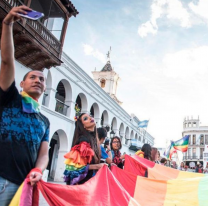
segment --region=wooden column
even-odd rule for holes
[[[67,29],[68,23],[68,21],[70,17],[66,15],[66,16],[63,26],[61,35],[60,39],[61,45],[61,53],[62,51],[62,50],[64,42]]]

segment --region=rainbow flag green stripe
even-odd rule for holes
[[[40,106],[38,102],[31,97],[25,92],[23,92],[25,91],[21,92],[22,99],[22,103],[23,111],[27,113],[39,113],[40,109],[39,111],[39,106]]]

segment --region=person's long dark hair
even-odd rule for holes
[[[141,151],[144,152],[144,158],[150,160],[151,160],[151,146],[148,144],[144,144],[142,147]]]
[[[100,161],[101,154],[100,147],[98,139],[97,130],[95,125],[94,132],[90,133],[91,132],[85,129],[81,120],[81,117],[86,113],[82,113],[79,117],[75,123],[75,128],[74,135],[72,143],[72,147],[78,144],[79,144],[79,140],[81,137],[82,136],[86,137],[90,143],[91,147],[95,153],[94,158],[95,163],[99,163]]]

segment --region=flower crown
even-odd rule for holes
[[[78,120],[81,113],[80,110],[81,112],[81,110],[78,105],[77,103],[75,106],[75,115],[74,120],[77,121]]]

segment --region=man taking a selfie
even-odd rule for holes
[[[32,9],[25,6],[20,6],[12,9],[5,18],[2,23],[1,50],[0,90],[0,205],[5,206],[9,204],[19,186],[28,175],[30,183],[33,187],[42,177],[42,172],[46,167],[48,163],[48,152],[49,130],[49,122],[47,118],[39,112],[39,107],[38,100],[46,87],[44,74],[40,71],[30,71],[24,76],[20,85],[23,91],[20,95],[15,85],[15,69],[13,33],[13,23],[21,18],[18,13],[22,13],[25,14]]]

